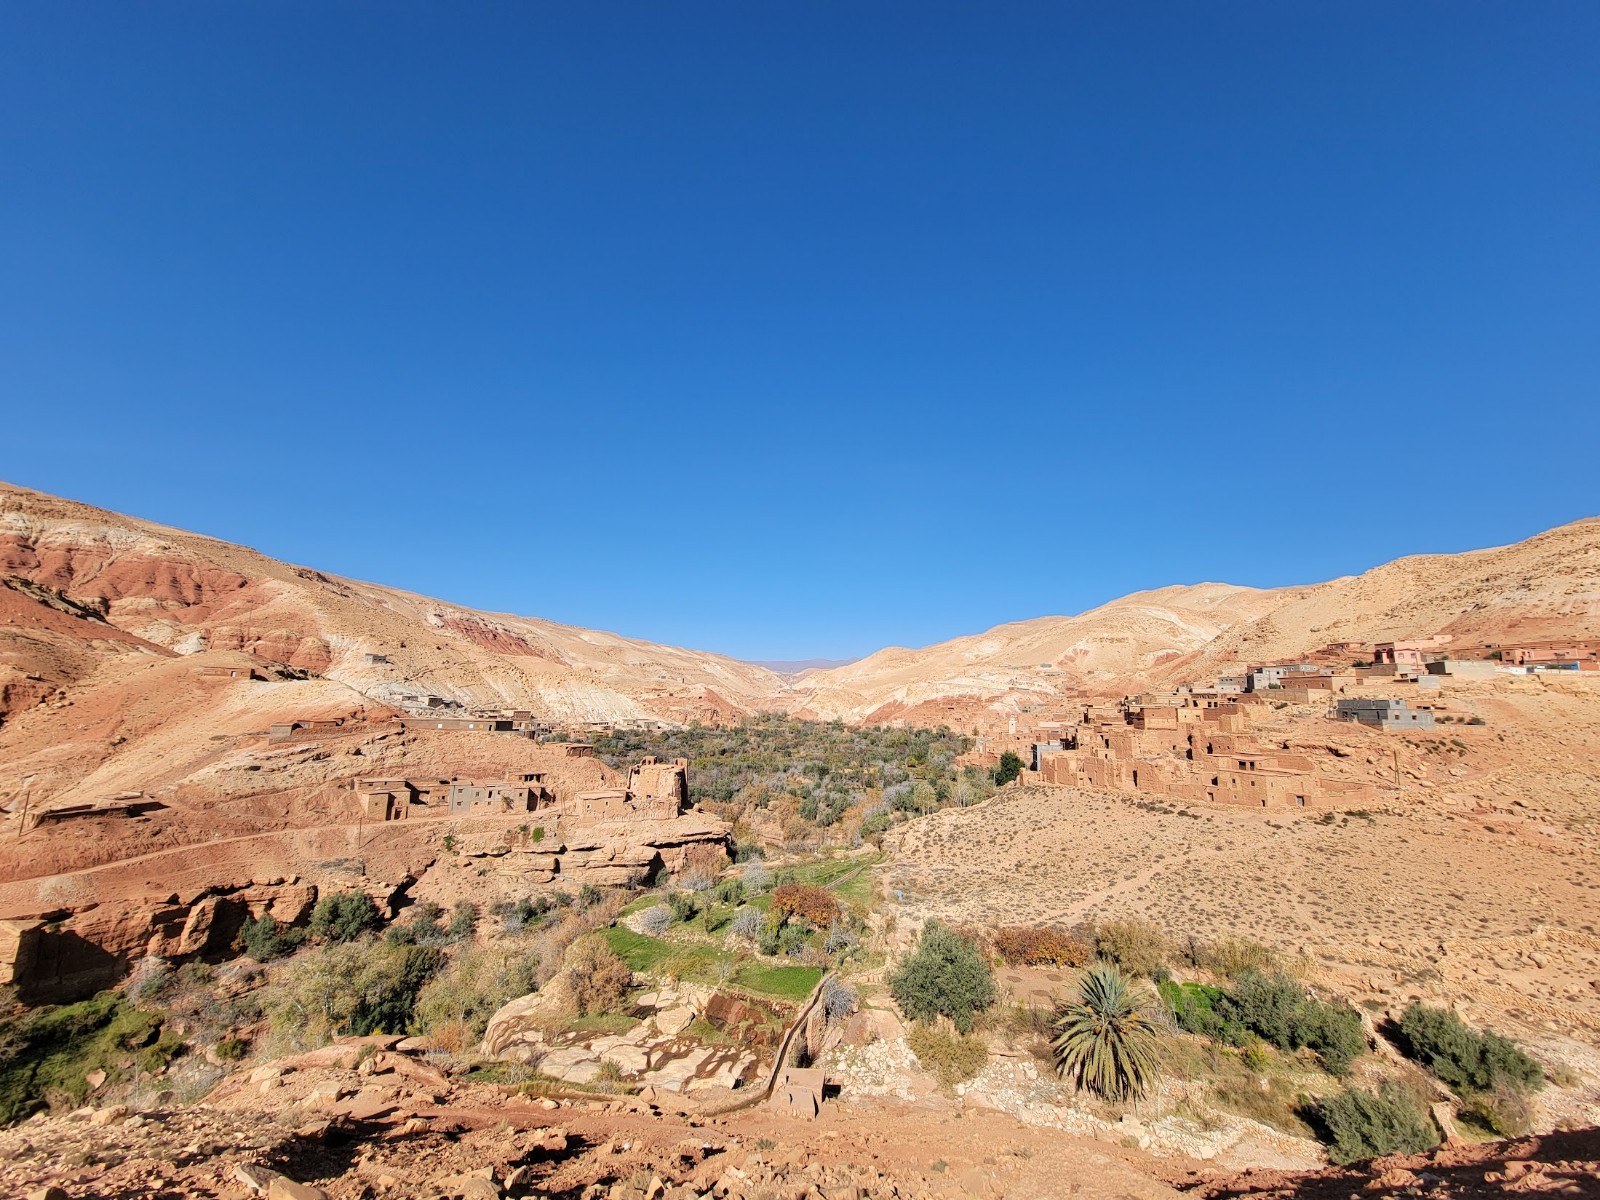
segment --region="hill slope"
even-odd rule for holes
[[[889,648],[842,668],[808,673],[785,696],[791,711],[847,720],[880,720],[903,716],[927,720],[960,704],[1012,705],[1080,693],[1122,694],[1156,684],[1208,681],[1229,667],[1309,653],[1334,640],[1375,641],[1449,633],[1462,645],[1525,639],[1600,637],[1600,519],[1585,519],[1510,546],[1458,554],[1407,557],[1355,576],[1313,585],[1265,590],[1208,583],[1137,593],[1073,617],[1052,616],[1001,625],[917,650]]]
[[[208,650],[240,651],[339,683],[378,703],[401,706],[432,694],[476,708],[523,708],[565,720],[627,720],[690,715],[705,707],[743,709],[778,692],[782,681],[770,670],[722,656],[660,645],[532,618],[483,613],[403,591],[341,578],[274,560],[253,550],[0,483],[0,576],[24,582],[27,594],[11,589],[11,607],[30,610],[28,619],[6,620],[7,660],[15,674],[44,674],[24,660],[47,657],[42,642],[52,639],[55,658],[69,657],[61,640],[138,641],[148,649],[186,655]],[[48,623],[30,647],[18,643],[18,630]],[[74,670],[54,669],[50,679],[82,678],[86,665],[79,660]],[[47,618],[51,598],[61,607]]]

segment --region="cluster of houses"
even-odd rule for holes
[[[462,816],[508,816],[549,812],[585,824],[622,819],[670,820],[688,809],[687,760],[680,758],[667,763],[649,755],[631,769],[625,787],[580,791],[563,800],[543,772],[525,772],[503,779],[362,778],[355,781],[355,794],[364,819],[376,822],[398,821],[416,815],[446,812]],[[592,746],[574,742],[560,747],[572,757],[592,756]]]

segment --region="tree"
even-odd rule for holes
[[[1158,1063],[1155,1026],[1148,1015],[1146,998],[1134,990],[1127,976],[1108,963],[1091,968],[1082,978],[1077,1001],[1065,1005],[1057,1018],[1057,1036],[1052,1045],[1058,1071],[1064,1077],[1071,1077],[1078,1086],[1108,1099],[1118,1100],[1142,1097],[1155,1077]]]
[[[975,1014],[991,1006],[996,996],[992,970],[971,941],[934,920],[924,926],[918,944],[890,980],[891,993],[901,1008],[912,1020],[927,1021],[941,1015],[949,1017],[963,1034],[971,1031]]]
[[[995,784],[1003,786],[1013,781],[1021,774],[1024,765],[1021,759],[1015,752],[1007,750],[1001,756],[999,764],[994,773]]]

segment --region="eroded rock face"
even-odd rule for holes
[[[245,920],[270,915],[281,924],[303,924],[317,899],[317,888],[307,884],[251,882],[241,885],[226,885],[189,896],[154,896],[116,905],[93,905],[81,910],[45,913],[33,920],[4,922],[10,935],[0,939],[0,975],[9,974],[22,997],[30,1003],[60,1002],[77,998],[119,982],[137,961],[148,956],[175,959],[226,955]]]

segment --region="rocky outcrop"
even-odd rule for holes
[[[0,979],[9,974],[20,995],[30,1003],[64,1002],[118,983],[138,960],[151,956],[172,960],[227,956],[244,920],[269,915],[282,924],[303,924],[318,897],[315,886],[279,880],[207,889],[199,894],[152,896],[114,905],[93,904],[82,909],[43,913],[34,918],[0,922]]]

